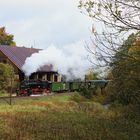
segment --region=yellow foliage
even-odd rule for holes
[[[85,76],[86,80],[93,80],[97,79],[96,73],[95,73],[91,70],[89,70]]]

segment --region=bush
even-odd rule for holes
[[[140,99],[139,88],[136,82],[132,80],[126,79],[128,80],[120,80],[112,81],[112,82],[109,86],[107,90],[108,96],[108,98],[112,101],[117,101],[122,104],[124,105],[133,104],[140,104]]]
[[[114,101],[114,93],[112,92],[113,88],[112,82],[109,82],[105,88],[105,94],[104,94],[106,97],[106,102],[109,102],[107,103],[112,102]]]
[[[11,82],[13,82],[14,76],[14,71],[12,66],[8,64],[6,64],[0,63],[0,90],[6,90],[10,85],[11,87]]]
[[[6,94],[7,93],[6,90],[1,90],[0,93],[2,94]]]
[[[94,94],[95,96],[96,94],[96,87],[92,87],[94,86],[90,87],[87,85],[82,85],[80,88],[79,94],[87,99],[92,99]]]
[[[76,94],[72,95],[70,99],[74,101],[79,103],[79,102],[87,100],[86,99],[86,98],[82,96],[78,93],[74,93]]]

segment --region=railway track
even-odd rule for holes
[[[59,96],[68,95],[72,95],[72,92],[68,93],[67,92],[65,93],[57,93],[59,94],[55,93],[57,94],[53,93],[45,95],[40,94],[36,95],[26,96],[15,96],[17,95],[13,96],[9,97],[11,96],[4,96],[0,97],[0,100],[11,99],[9,98],[14,99],[22,99],[26,98],[24,99],[29,98],[37,98],[41,97],[54,96]]]

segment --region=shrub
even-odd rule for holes
[[[79,94],[84,97],[88,99],[94,98],[93,97],[93,95],[96,95],[96,87],[91,87],[91,88],[87,85],[82,85],[80,88]]]
[[[13,82],[14,76],[14,71],[12,66],[8,64],[6,64],[0,63],[0,90],[2,90],[7,89],[10,85],[11,87],[11,82]]]
[[[76,94],[72,95],[70,99],[74,101],[79,103],[79,102],[87,100],[86,99],[86,98],[82,96],[78,93],[74,93]]]

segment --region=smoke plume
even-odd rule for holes
[[[53,70],[58,72],[60,74],[66,75],[67,79],[79,78],[83,79],[85,74],[90,67],[91,69],[91,63],[88,61],[87,56],[89,55],[86,49],[85,48],[84,43],[80,42],[77,42],[77,43],[61,47],[57,47],[53,45],[50,46],[46,49],[45,50],[41,50],[37,53],[32,54],[31,57],[28,57],[25,62],[25,63],[22,68],[26,75],[29,76],[30,74],[39,70],[39,68],[45,65],[49,65],[52,64],[53,66]]]

